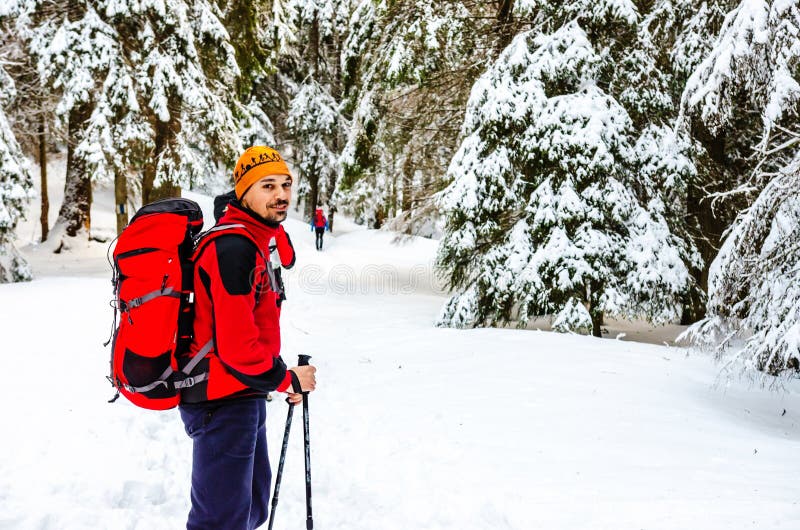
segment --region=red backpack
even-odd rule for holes
[[[218,225],[199,237],[203,224],[202,209],[193,201],[181,198],[159,200],[142,207],[119,236],[113,254],[115,309],[109,380],[118,391],[112,402],[121,394],[137,406],[155,410],[171,409],[180,402],[180,391],[206,379],[207,374],[188,376],[213,346],[210,341],[186,365],[179,368],[178,360],[189,348],[192,338],[194,292],[193,287],[194,263],[206,244],[222,233],[237,233],[255,241],[243,225]],[[118,311],[121,319],[116,326]]]
[[[316,209],[315,213],[315,217],[314,224],[316,228],[324,227],[326,222],[322,209]]]

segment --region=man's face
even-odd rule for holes
[[[241,199],[242,204],[266,220],[279,223],[286,219],[291,198],[292,177],[288,175],[268,175],[258,181],[249,188]]]

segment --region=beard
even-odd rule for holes
[[[258,209],[251,204],[245,199],[239,201],[241,206],[248,210],[251,214],[264,221],[273,224],[277,224],[286,220],[288,216],[288,211],[289,201],[278,201],[274,203],[265,205],[263,209]],[[288,207],[286,211],[280,212],[276,211],[276,208],[284,206]]]
[[[286,212],[276,212],[272,214],[268,214],[267,216],[267,220],[273,222],[279,223],[285,220],[288,216],[288,211],[284,211]]]
[[[268,221],[275,223],[279,223],[284,221],[288,216],[288,209],[289,203],[286,201],[280,201],[268,206],[267,211],[265,218]],[[279,212],[275,211],[275,209],[284,205],[287,207],[287,211]]]

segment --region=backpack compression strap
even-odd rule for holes
[[[214,345],[213,339],[208,341],[179,373],[182,378],[172,382],[175,389],[189,388],[200,382],[204,381],[209,377],[207,372],[193,376],[188,376],[199,363],[210,351]],[[170,386],[169,378],[173,375],[174,371],[170,365],[161,375],[158,379],[151,383],[140,387],[134,387],[130,385],[124,384],[125,389],[132,393],[142,393],[150,391],[157,387],[162,385],[169,388]]]
[[[121,312],[125,313],[131,309],[139,307],[145,303],[161,296],[166,296],[178,298],[182,296],[181,292],[175,290],[171,287],[166,287],[151,292],[142,296],[132,299],[128,301],[120,300],[120,304],[119,304]]]

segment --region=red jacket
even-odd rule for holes
[[[221,232],[200,249],[195,259],[194,282],[195,295],[193,340],[186,361],[197,354],[213,338],[213,348],[193,371],[193,375],[208,371],[208,379],[182,392],[182,401],[191,403],[232,397],[264,395],[273,390],[284,391],[291,385],[291,378],[280,355],[280,331],[279,324],[281,297],[271,282],[268,270],[269,244],[275,237],[285,267],[294,263],[293,249],[289,260],[286,247],[291,248],[291,243],[280,225],[268,223],[233,201],[217,225],[242,224],[253,240],[234,229]]]

